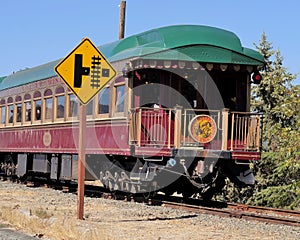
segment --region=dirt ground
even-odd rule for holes
[[[0,223],[9,225],[32,236],[38,236],[42,239],[57,240],[75,240],[130,239],[134,240],[145,239],[153,239],[157,240],[174,239],[186,240],[193,239],[300,239],[300,228],[291,227],[253,222],[236,219],[223,218],[207,215],[195,214],[188,212],[171,209],[159,206],[148,206],[144,204],[122,201],[118,201],[99,198],[93,198],[85,197],[84,212],[85,220],[77,220],[77,195],[69,193],[64,193],[60,191],[46,188],[30,188],[20,184],[0,181]]]

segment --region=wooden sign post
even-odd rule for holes
[[[78,161],[78,198],[77,203],[77,218],[81,220],[85,219],[84,218],[84,190],[85,170],[85,162],[86,142],[86,105],[80,104],[79,109],[79,134]]]
[[[78,219],[83,220],[84,210],[84,191],[85,169],[86,141],[86,106],[101,89],[111,80],[116,76],[116,71],[106,59],[96,46],[88,38],[84,38],[81,43],[62,60],[57,65],[54,70],[68,86],[80,102],[79,111],[79,128],[78,151],[78,207],[77,205],[78,213]]]

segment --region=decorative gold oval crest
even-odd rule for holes
[[[215,136],[217,131],[217,127],[215,122],[213,118],[208,115],[197,115],[190,121],[189,126],[189,133],[192,138],[196,141],[200,143],[207,143],[213,140]]]
[[[51,142],[52,138],[51,140],[51,136],[50,132],[45,132],[43,136],[43,141],[44,145],[48,147],[49,145],[50,147]]]

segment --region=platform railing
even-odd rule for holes
[[[261,114],[238,112],[231,112],[227,109],[210,111],[203,109],[184,109],[177,107],[173,109],[169,108],[153,108],[139,107],[131,110],[129,130],[130,134],[129,139],[131,145],[150,147],[165,147],[170,148],[193,147],[201,147],[207,149],[238,151],[260,151],[261,139],[260,133],[261,123]],[[194,140],[190,135],[189,125],[193,118],[200,115],[208,115],[213,119],[216,124],[216,134],[212,141],[208,143],[202,144]]]
[[[262,115],[260,114],[254,113],[232,112],[231,115],[230,138],[229,149],[232,151],[236,150],[243,151],[260,151],[261,139],[261,133],[260,131],[262,123]]]
[[[173,111],[175,109],[161,108],[152,108],[140,107],[131,110],[130,133],[130,144],[135,144],[138,146],[150,146],[160,147],[165,146],[169,148],[174,146],[174,119],[175,115]]]

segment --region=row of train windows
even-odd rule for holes
[[[43,99],[40,92],[35,92],[32,99],[30,94],[25,94],[23,101],[21,96],[17,96],[14,102],[12,97],[9,97],[6,102],[4,98],[0,100],[0,118],[1,120],[0,125],[17,125],[23,122],[29,123],[40,122],[40,121],[47,122],[58,120],[70,119],[78,117],[78,103],[76,97],[71,93],[65,93],[64,87],[58,87],[55,91],[54,97],[50,88],[44,92]],[[110,109],[110,102],[113,101],[110,87],[101,90],[94,100],[88,103],[87,108],[87,115],[92,115],[107,114],[109,117]],[[116,113],[120,113],[124,112],[124,97],[125,85],[120,85],[115,87],[114,86],[115,94],[115,106],[114,110]]]

